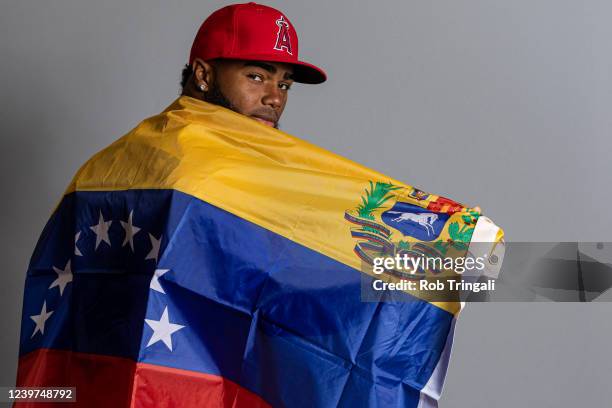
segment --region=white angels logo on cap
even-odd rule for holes
[[[291,41],[289,33],[289,24],[281,14],[281,17],[276,20],[276,24],[279,28],[277,34],[276,44],[273,49],[281,51],[285,50],[292,56],[292,50]]]

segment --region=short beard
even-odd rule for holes
[[[209,91],[205,94],[203,99],[207,102],[213,104],[226,108],[238,113],[243,114],[237,110],[237,109],[222,92],[218,84],[215,79]],[[279,128],[278,121],[274,125],[275,130]]]
[[[236,108],[222,92],[217,82],[214,81],[209,91],[204,94],[204,101],[208,102],[212,104],[218,105],[234,111],[240,113]]]

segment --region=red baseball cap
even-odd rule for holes
[[[273,8],[251,2],[251,3],[229,5],[214,12],[202,24],[193,42],[189,60],[190,66],[195,58],[200,58],[206,61],[221,58],[266,61],[287,63],[293,65],[294,70],[293,79],[297,82],[313,84],[323,83],[326,79],[326,75],[323,70],[309,63],[298,60],[298,39],[296,31],[287,17],[279,11]]]

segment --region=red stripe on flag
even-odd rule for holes
[[[270,406],[255,394],[230,381],[219,376],[143,363],[138,363],[135,376],[132,408],[172,407],[216,407],[249,408],[266,408]]]
[[[71,407],[103,408],[112,407],[138,408],[159,407],[207,407],[256,408],[270,407],[260,397],[235,383],[219,376],[135,362],[124,358],[48,349],[40,349],[20,357],[17,378],[17,387],[76,387],[76,403],[47,403],[23,402],[14,404],[14,408]]]
[[[123,358],[74,352],[70,351],[47,349],[39,349],[20,357],[17,378],[17,387],[76,387],[76,403],[43,403],[27,402],[15,404],[15,408],[31,407],[35,408],[48,406],[73,407],[129,407],[131,388],[135,367],[135,361]]]

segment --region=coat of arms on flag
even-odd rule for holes
[[[444,257],[464,255],[470,243],[480,213],[447,198],[425,193],[415,187],[396,185],[390,182],[370,181],[356,207],[345,212],[345,219],[355,226],[351,228],[350,234],[356,241],[354,251],[361,260],[371,265],[374,257],[392,257],[406,253],[412,256]]]

